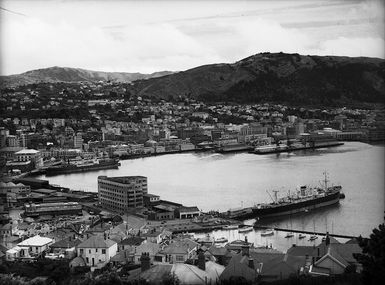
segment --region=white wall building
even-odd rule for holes
[[[95,235],[97,236],[93,236],[79,244],[77,247],[77,252],[78,256],[83,258],[87,266],[90,266],[92,271],[97,268],[102,268],[110,261],[111,257],[115,256],[118,250],[118,246],[116,242],[99,235]]]
[[[54,241],[53,239],[37,235],[27,239],[18,244],[14,247],[10,249],[6,252],[6,260],[12,261],[18,259],[35,259],[40,256],[43,252],[47,250]]]

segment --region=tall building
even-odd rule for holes
[[[74,135],[74,148],[78,149],[82,149],[83,142],[82,133],[77,133],[75,137]]]
[[[147,193],[147,177],[139,176],[128,176],[116,177],[98,176],[98,189],[99,201],[102,206],[111,210],[115,211],[124,212],[134,208],[143,207],[143,195]]]

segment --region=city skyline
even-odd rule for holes
[[[179,71],[210,63],[232,62],[259,52],[281,52],[323,55],[384,57],[384,6],[382,1],[290,1],[239,1],[111,1],[107,3],[102,1],[1,1],[2,30],[1,75],[21,73],[29,70],[55,66],[62,66],[104,71],[137,72],[149,73],[164,70]]]

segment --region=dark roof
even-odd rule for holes
[[[225,269],[222,273],[220,277],[221,280],[228,280],[233,277],[237,277],[240,276],[244,277],[247,281],[255,282],[257,278],[258,274],[258,269],[260,268],[260,264],[254,260],[254,269],[253,269],[248,266],[250,258],[246,255],[242,255],[240,252],[240,254],[234,255]]]
[[[161,280],[162,280],[166,277],[169,276],[172,270],[173,266],[172,264],[158,264],[153,266],[149,269],[143,272],[141,272],[141,268],[136,269],[129,272],[128,280],[137,280],[140,278],[139,277],[150,282],[150,284],[160,284]]]
[[[178,208],[179,212],[188,212],[195,211],[199,211],[198,207],[194,206],[188,207],[183,206],[183,207]]]
[[[129,237],[125,239],[118,243],[121,245],[124,245],[137,246],[141,244],[144,240],[143,238],[139,237]]]
[[[119,252],[109,260],[111,260],[113,262],[127,262],[131,259],[132,253],[130,250],[124,250]]]
[[[316,250],[313,246],[293,246],[287,250],[287,254],[289,254],[293,256],[307,256],[305,255],[312,256],[316,256],[313,254],[317,251]]]
[[[80,248],[109,248],[115,244],[117,243],[109,239],[105,239],[101,236],[97,235],[95,236],[93,236],[79,244],[77,247]]]
[[[212,255],[217,256],[225,256],[230,252],[227,248],[223,247],[218,247],[214,245],[212,245],[208,250]]]
[[[306,258],[302,256],[293,256],[288,254],[284,254],[277,257],[263,264],[261,275],[274,276],[278,278],[282,278],[284,279],[290,276],[290,274],[297,273],[301,268],[305,266]]]
[[[49,247],[54,248],[70,248],[75,247],[81,243],[83,242],[79,239],[74,239],[70,237],[69,237],[62,240],[56,242]]]

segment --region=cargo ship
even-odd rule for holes
[[[267,154],[287,152],[322,148],[333,147],[344,145],[344,143],[336,140],[331,137],[322,135],[324,136],[319,136],[315,138],[311,138],[307,141],[292,143],[289,139],[287,144],[279,143],[275,145],[269,145],[259,146],[250,152],[257,154]]]
[[[84,159],[66,163],[61,165],[49,167],[46,170],[46,175],[49,176],[64,174],[93,171],[97,170],[110,169],[118,169],[120,163],[118,159]]]
[[[229,144],[218,147],[215,151],[219,153],[225,153],[236,152],[249,151],[253,150],[253,147],[245,144],[237,143],[233,143],[235,144]]]
[[[301,186],[299,190],[292,194],[289,193],[286,197],[278,198],[278,191],[273,191],[274,195],[270,195],[273,201],[272,203],[266,203],[258,204],[252,207],[226,211],[223,215],[229,218],[238,220],[255,219],[261,220],[262,219],[270,218],[287,215],[290,215],[302,212],[307,212],[319,208],[338,204],[340,199],[345,198],[341,191],[343,187],[339,186],[328,186],[327,174],[324,173],[323,187],[315,187]]]

